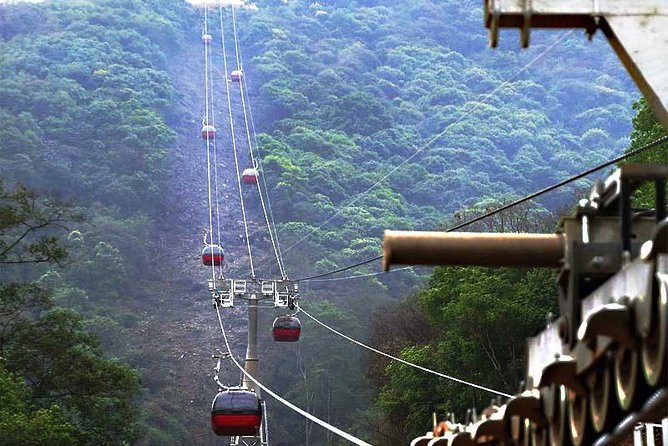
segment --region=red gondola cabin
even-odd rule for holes
[[[211,422],[212,428],[215,434],[223,436],[254,436],[258,435],[261,424],[262,416],[262,411],[259,398],[254,392],[246,390],[226,390],[218,393],[214,399],[212,406],[212,415]]]
[[[248,168],[243,171],[242,176],[242,182],[248,184],[256,184],[258,181],[258,170],[254,168]]]
[[[273,323],[272,333],[274,341],[281,342],[295,342],[299,340],[301,332],[301,324],[298,318],[294,316],[287,315],[283,316],[278,316]]]
[[[219,245],[213,244],[204,247],[202,251],[202,261],[204,265],[211,266],[213,265],[218,266],[223,264],[224,258],[224,251]]]
[[[242,78],[243,78],[243,74],[242,70],[233,70],[230,75],[231,80],[234,82],[241,82]]]
[[[214,126],[204,124],[201,131],[202,133],[202,138],[205,139],[211,139],[215,138],[216,134],[216,130]]]
[[[208,34],[203,34],[202,37],[202,41],[204,44],[205,45],[210,45],[212,41],[212,36]]]

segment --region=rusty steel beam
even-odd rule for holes
[[[598,29],[602,30],[629,73],[643,93],[659,121],[668,129],[668,25],[668,1],[664,0],[485,0],[485,24],[490,30],[490,46],[497,47],[499,30],[503,28],[520,28],[521,47],[528,47],[531,28],[584,28],[590,36]]]
[[[445,265],[478,266],[531,267],[548,267],[559,268],[562,264],[565,242],[562,234],[538,234],[508,233],[492,234],[486,233],[411,231],[399,231],[385,230],[383,247],[383,270],[388,271],[391,265]]]

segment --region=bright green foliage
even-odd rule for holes
[[[555,273],[548,270],[527,270],[476,268],[437,268],[429,282],[429,288],[420,294],[419,301],[423,313],[431,325],[434,338],[426,345],[408,347],[401,349],[401,357],[411,362],[506,393],[514,393],[525,370],[524,339],[534,334],[544,325],[548,313],[556,311]],[[467,408],[486,406],[494,395],[430,375],[397,363],[389,363],[386,370],[387,381],[380,394],[377,404],[397,428],[396,435],[409,438],[429,429],[430,412],[435,411],[443,416],[450,411],[462,415]]]
[[[556,276],[554,271],[541,269],[527,270],[503,268],[442,267],[434,270],[425,289],[403,302],[375,315],[372,330],[372,340],[378,346],[409,361],[458,378],[508,394],[516,393],[525,371],[525,339],[541,330],[549,313],[556,314]],[[462,417],[467,408],[486,406],[495,395],[463,384],[433,376],[401,364],[378,359],[371,362],[367,372],[371,381],[379,391],[376,408],[387,425],[394,426],[388,432],[395,438],[409,439],[428,430],[432,411],[444,417],[451,411]],[[554,216],[541,207],[526,204],[505,211],[470,228],[475,231],[496,232],[547,232],[553,225]],[[503,204],[492,200],[483,200],[471,208],[456,213],[453,223],[471,218]]]
[[[76,428],[68,421],[61,408],[57,405],[53,405],[47,408],[38,408],[33,402],[33,393],[27,385],[12,374],[7,372],[4,367],[0,364],[0,436],[4,444],[20,446],[35,446],[47,444],[57,446],[66,446],[80,444],[76,439],[78,433]]]
[[[658,121],[653,114],[645,99],[641,98],[638,102],[634,103],[634,109],[638,112],[633,120],[633,130],[631,134],[631,145],[628,151],[637,149],[662,137],[668,134],[666,130]],[[668,165],[668,142],[650,149],[629,159],[628,162],[636,162]],[[653,185],[648,184],[639,189],[635,195],[636,201],[636,205],[640,207],[654,207],[654,189]]]
[[[41,317],[21,330],[7,348],[7,366],[28,379],[33,384],[35,393],[42,399],[60,401],[78,421],[85,444],[112,444],[118,439],[130,440],[135,437],[136,410],[132,400],[138,389],[138,380],[135,373],[116,361],[103,358],[97,340],[83,331],[83,319],[69,310],[54,309],[43,313]]]
[[[59,404],[66,420],[77,429],[73,439],[65,444],[121,444],[139,439],[137,401],[139,386],[138,375],[116,360],[104,359],[99,341],[85,330],[89,328],[99,335],[106,350],[131,361],[142,349],[128,350],[127,328],[136,323],[137,317],[124,307],[123,301],[145,298],[149,291],[137,286],[150,268],[152,220],[163,211],[167,155],[176,138],[168,123],[175,120],[173,103],[178,98],[165,64],[183,43],[183,27],[192,17],[186,4],[131,0],[110,0],[99,2],[54,1],[46,5],[0,5],[0,167],[5,187],[0,205],[0,224],[29,223],[28,227],[15,226],[0,235],[0,263],[43,262],[34,269],[5,268],[0,275],[3,304],[18,308],[27,305],[31,317],[9,327],[12,334],[1,341],[7,368],[18,376],[29,378],[38,409],[50,410],[51,404]],[[20,182],[32,190],[48,190],[50,196],[60,196],[86,211],[86,223],[70,233],[74,211],[64,211],[14,184]],[[46,221],[52,228],[37,235],[29,228],[27,237],[7,255],[3,251],[28,228],[39,226]],[[42,287],[49,289],[56,304],[75,309],[92,318],[88,323],[75,313],[54,306]],[[67,268],[44,267],[52,261],[69,264]],[[59,444],[55,438],[38,444]],[[56,240],[69,232],[67,239]],[[21,280],[32,284],[12,283]]]
[[[53,285],[57,273],[52,273],[39,283],[12,281],[8,271],[3,271],[0,282],[0,386],[7,388],[0,397],[0,435],[7,444],[29,445],[36,444],[70,444],[74,445],[117,444],[136,438],[136,409],[133,400],[139,388],[138,375],[120,363],[104,357],[97,338],[85,331],[83,316],[55,305],[43,286]],[[76,216],[68,207],[41,198],[23,187],[9,193],[3,187],[0,191],[2,197],[0,235],[3,262],[13,264],[17,277],[25,274],[25,267],[36,263],[61,261],[68,256],[57,231]]]
[[[249,90],[266,134],[259,139],[269,191],[275,206],[290,270],[324,271],[328,262],[304,261],[302,256],[289,256],[295,242],[305,252],[318,251],[337,266],[365,258],[367,245],[352,249],[348,241],[355,238],[378,239],[384,228],[434,228],[452,212],[488,196],[528,193],[609,157],[626,147],[633,93],[614,55],[600,42],[590,44],[574,36],[531,65],[528,75],[514,76],[534,55],[485,48],[486,35],[479,14],[483,5],[475,1],[352,1],[292,2],[286,5],[260,1],[260,11],[240,15],[241,43],[249,73]],[[571,197],[567,189],[548,198],[550,205]],[[582,71],[581,61],[590,57],[598,62]],[[533,45],[540,48],[547,42],[543,34]]]

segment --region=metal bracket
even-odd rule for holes
[[[261,284],[261,294],[262,294],[266,296],[273,296],[276,291],[276,283],[273,281],[263,281]]]
[[[523,392],[520,396],[511,399],[507,404],[506,413],[505,411],[506,416],[519,416],[523,418],[526,418],[535,423],[540,423],[543,419],[541,411],[540,398],[540,394],[536,389]]]
[[[277,292],[275,295],[274,306],[277,308],[285,308],[289,307],[290,302],[291,298],[289,294],[287,293],[282,293]]]
[[[607,336],[624,346],[632,349],[636,347],[637,343],[633,334],[629,329],[632,317],[631,316],[630,308],[625,305],[618,303],[610,303],[600,307],[595,311],[589,313],[578,329],[578,340],[587,343],[591,341],[598,336]]]
[[[563,385],[577,394],[582,396],[587,395],[587,391],[585,387],[576,376],[576,369],[577,365],[575,359],[566,355],[562,355],[544,369],[541,378],[539,385],[541,387],[545,387],[554,384],[559,385]]]
[[[523,12],[523,19],[522,26],[520,32],[520,39],[522,48],[528,48],[529,44],[531,27],[532,7],[532,0],[523,0],[522,4]]]
[[[232,284],[232,286],[233,294],[237,295],[241,295],[246,294],[247,290],[247,282],[244,280],[231,280]]]

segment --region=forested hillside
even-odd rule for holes
[[[169,203],[163,192],[169,165],[168,156],[175,143],[174,116],[169,113],[179,95],[167,71],[169,61],[181,50],[188,27],[183,26],[190,11],[181,3],[111,1],[107,2],[55,2],[47,6],[0,5],[0,170],[5,191],[2,200],[2,244],[9,247],[21,234],[24,220],[36,227],[25,240],[44,236],[61,249],[61,257],[42,259],[31,246],[2,253],[3,344],[13,348],[3,351],[3,383],[20,382],[23,386],[3,402],[2,410],[18,411],[3,421],[0,435],[14,444],[67,444],[116,444],[154,436],[156,416],[145,409],[155,399],[139,389],[138,377],[144,388],[157,389],[149,374],[165,360],[150,353],[160,347],[140,338],[154,294],[162,291],[154,263],[165,254],[157,252],[156,226]],[[66,205],[52,202],[68,203],[80,218],[44,223],[52,209]],[[49,438],[44,432],[53,411],[53,422],[62,424]],[[105,354],[123,359],[110,362],[100,357],[100,338]],[[34,199],[19,184],[38,192]],[[17,313],[28,317],[22,324],[16,320]],[[18,257],[24,264],[12,264]]]
[[[10,323],[14,283],[42,293],[40,311],[25,315],[32,325],[66,313],[75,351],[83,350],[116,373],[120,387],[74,401],[59,394],[51,400],[26,374],[31,361],[2,351],[0,386],[13,389],[0,402],[0,411],[11,409],[16,420],[34,413],[60,427],[52,444],[118,444],[118,439],[139,444],[211,444],[207,411],[216,388],[211,381],[209,356],[220,346],[198,257],[204,220],[204,155],[198,133],[202,120],[204,73],[201,41],[203,13],[180,1],[100,0],[0,7],[0,170],[4,188],[3,211],[26,186],[49,204],[52,196],[70,204],[67,223],[45,229],[61,256],[36,263],[3,265],[1,324]],[[637,92],[603,38],[590,43],[578,33],[536,32],[531,49],[522,52],[508,35],[509,50],[487,48],[480,1],[335,0],[316,3],[266,0],[237,13],[240,45],[268,191],[290,277],[304,277],[379,255],[383,229],[435,229],[552,183],[627,148]],[[425,285],[425,272],[406,271],[345,281],[302,283],[303,307],[346,333],[451,373],[470,371],[468,378],[513,392],[521,365],[523,340],[550,311],[551,276],[534,271],[438,270]],[[424,428],[425,414],[487,403],[489,396],[419,376],[370,357],[307,321],[300,345],[280,348],[270,342],[268,330],[261,334],[261,377],[282,395],[330,422],[376,442],[388,436],[396,441]],[[494,229],[552,230],[557,211],[573,202],[573,191],[587,185],[583,181],[500,221],[489,223]],[[269,400],[271,439],[277,444],[338,444],[323,431]],[[487,339],[503,338],[506,323],[516,328],[502,348],[512,366],[501,371],[481,348]],[[123,419],[93,434],[91,428],[107,408],[105,398],[115,399]],[[230,311],[236,352],[244,352],[243,310]],[[10,244],[17,233],[2,213],[1,242]],[[233,247],[226,252],[230,263],[243,260],[245,251]],[[82,421],[79,414],[90,401],[99,403],[91,417]],[[491,298],[499,301],[498,310],[485,314],[480,307]],[[56,367],[44,370],[44,376],[67,374]],[[46,345],[38,354],[48,356],[59,349]],[[443,391],[419,393],[412,390],[437,386]],[[346,274],[378,271],[375,264]],[[226,380],[235,382],[239,376],[228,368]],[[489,332],[475,331],[475,322],[489,327]],[[227,240],[240,238],[228,225]],[[272,314],[261,315],[263,325],[270,325]],[[223,90],[217,89],[217,103],[223,103]],[[0,436],[11,428],[0,422]],[[439,336],[446,326],[453,336]],[[463,357],[457,365],[446,359]]]
[[[540,34],[529,52],[493,50],[486,48],[486,35],[480,21],[482,5],[478,1],[412,2],[377,1],[371,2],[326,2],[307,5],[296,3],[281,7],[272,4],[249,17],[247,26],[241,27],[242,43],[248,54],[249,78],[262,112],[273,120],[259,120],[268,134],[263,140],[266,173],[283,222],[284,244],[296,244],[314,254],[293,267],[302,270],[313,264],[322,271],[336,263],[354,261],[377,253],[377,238],[384,228],[435,228],[450,213],[488,197],[502,197],[537,189],[623,149],[628,140],[632,102],[637,96],[604,39],[591,44],[575,33],[517,76],[517,72],[544,51],[561,33]],[[566,189],[548,201],[552,206],[571,194]]]

